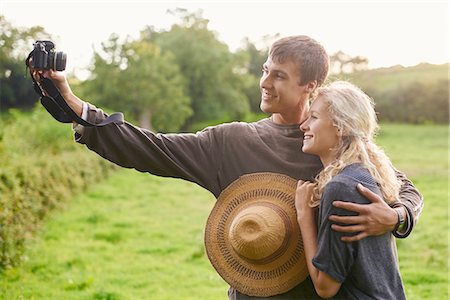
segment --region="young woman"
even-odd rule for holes
[[[331,229],[332,224],[328,217],[333,214],[344,215],[352,215],[352,213],[336,208],[331,204],[335,200],[342,200],[362,204],[370,203],[359,194],[356,187],[361,184],[378,194],[389,203],[397,199],[400,185],[389,159],[374,142],[374,136],[378,126],[372,99],[351,83],[338,81],[319,89],[317,98],[313,101],[307,120],[299,127],[304,134],[302,150],[306,153],[318,155],[325,167],[318,175],[314,183],[299,181],[296,194],[296,206],[299,226],[301,230],[306,258],[311,279],[318,294],[323,298],[354,299],[406,299],[398,267],[395,244],[390,233],[371,237],[352,243],[345,243],[341,241],[342,234]],[[318,223],[314,213],[319,206]]]

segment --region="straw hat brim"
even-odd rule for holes
[[[308,271],[304,254],[303,246],[295,208],[295,195],[297,180],[282,174],[264,172],[251,174],[242,176],[227,187],[219,196],[208,218],[205,231],[205,246],[209,260],[218,273],[227,283],[238,291],[249,296],[267,297],[287,292],[307,278]],[[229,239],[230,226],[237,214],[252,205],[262,205],[275,207],[277,211],[282,212],[287,234],[283,246],[272,259],[256,261],[246,259],[234,251]]]

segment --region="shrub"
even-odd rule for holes
[[[17,265],[22,261],[24,248],[27,240],[32,237],[41,222],[52,209],[61,205],[79,191],[83,190],[90,184],[104,177],[114,168],[112,164],[85,150],[70,139],[71,133],[70,125],[61,125],[51,118],[39,105],[32,113],[22,113],[18,111],[11,111],[7,114],[2,115],[0,123],[0,270]]]

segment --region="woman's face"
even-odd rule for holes
[[[328,104],[323,96],[319,96],[312,104],[306,121],[300,126],[300,130],[304,132],[304,137],[302,151],[306,153],[313,154],[319,156],[324,166],[330,164],[336,157],[336,149],[341,135],[337,128],[333,123],[332,119],[328,110]]]

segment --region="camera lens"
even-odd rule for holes
[[[65,70],[66,66],[66,61],[67,57],[66,53],[62,52],[56,52],[55,56],[55,60],[54,69],[58,71],[61,71]]]
[[[47,69],[51,69],[59,71],[61,71],[65,70],[66,64],[66,54],[63,52],[53,52],[53,51],[49,53],[48,58],[48,64]]]

